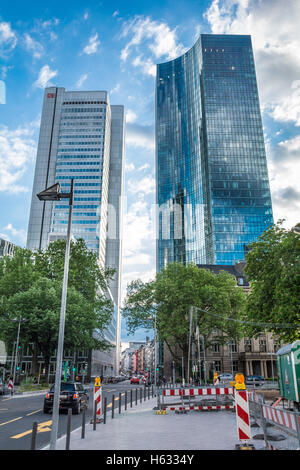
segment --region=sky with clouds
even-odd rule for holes
[[[176,58],[190,48],[201,33],[228,34],[251,34],[254,53],[265,136],[274,215],[275,221],[284,218],[286,228],[293,227],[300,219],[300,52],[300,2],[296,0],[222,0],[119,1],[75,0],[71,2],[66,0],[43,2],[14,0],[14,2],[1,2],[0,12],[0,236],[25,247],[43,94],[43,89],[50,85],[61,86],[69,90],[108,90],[111,104],[124,104],[126,111],[126,166],[125,203],[123,238],[123,296],[129,282],[134,279],[150,280],[155,274],[155,220],[153,208],[155,201],[155,149],[154,134],[155,64]],[[129,341],[123,325],[122,339]],[[134,337],[144,339],[144,331]],[[6,89],[6,100],[3,104],[4,85]]]

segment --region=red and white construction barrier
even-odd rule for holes
[[[264,418],[280,425],[288,428],[296,432],[297,432],[297,424],[296,419],[298,419],[300,425],[300,417],[290,412],[288,412],[281,410],[268,406],[263,406],[263,414]]]
[[[165,410],[169,409],[170,411],[179,410],[188,410],[186,411],[194,410],[216,410],[233,409],[234,407],[234,405],[214,406],[204,406],[192,405],[190,406],[183,407],[181,406],[173,406],[163,407],[164,411]]]
[[[101,419],[102,411],[102,386],[95,386],[94,389],[94,407],[95,405],[97,406],[96,411],[96,420],[98,423]]]
[[[238,436],[239,440],[245,442],[251,439],[250,416],[249,408],[248,395],[246,390],[235,390],[235,402],[236,412],[237,424]]]
[[[171,389],[163,389],[163,396],[199,396],[222,395],[233,395],[234,392],[232,387],[223,387],[219,388],[197,388],[183,389],[179,388]]]

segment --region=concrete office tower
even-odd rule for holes
[[[263,133],[251,38],[247,35],[210,35],[202,34],[191,49],[177,59],[157,65],[156,88],[156,167],[157,203],[160,209],[158,217],[157,270],[161,270],[167,262],[177,262],[201,264],[221,264],[232,265],[244,259],[249,243],[257,239],[265,229],[273,223],[272,208]]]
[[[82,238],[86,241],[87,247],[97,253],[101,267],[108,266],[116,269],[116,275],[110,286],[110,293],[115,305],[114,317],[106,333],[107,339],[116,345],[116,351],[112,354],[93,352],[92,365],[92,375],[110,375],[114,372],[118,373],[120,349],[120,293],[121,271],[122,205],[124,182],[124,149],[125,119],[123,106],[110,105],[107,91],[80,91],[68,92],[63,88],[50,87],[45,90],[33,188],[27,242],[27,248],[32,250],[45,249],[50,242],[66,236],[69,206],[66,199],[56,202],[42,202],[35,196],[41,191],[59,181],[63,192],[70,192],[70,179],[74,177],[74,199],[72,225],[72,235],[74,239]]]

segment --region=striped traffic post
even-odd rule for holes
[[[235,379],[236,380],[235,387],[235,403],[237,424],[238,438],[242,443],[236,445],[236,450],[253,450],[254,446],[248,442],[251,440],[250,413],[249,408],[248,393],[245,386],[243,374],[236,374]]]
[[[93,422],[95,418],[96,422],[96,423],[100,423],[103,421],[102,414],[102,387],[100,377],[96,377],[95,379],[94,390],[94,401],[93,399],[94,405],[94,411],[93,416],[95,416],[96,417],[92,419],[92,423]]]

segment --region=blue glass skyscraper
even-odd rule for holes
[[[191,49],[174,60],[157,65],[156,92],[156,172],[158,215],[157,270],[161,270],[166,263],[175,261],[184,263],[230,265],[245,259],[248,245],[259,237],[265,229],[273,223],[272,209],[263,132],[251,39],[249,35],[210,35],[202,34]]]

